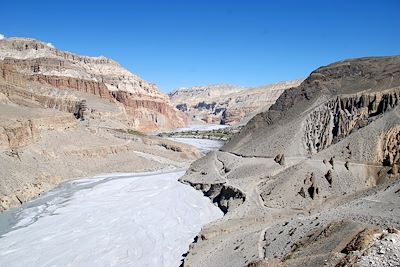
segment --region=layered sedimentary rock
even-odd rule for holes
[[[50,47],[43,43],[30,39],[10,38],[0,40],[0,63],[3,79],[15,85],[22,85],[21,82],[30,81],[56,88],[60,90],[76,90],[80,92],[88,93],[112,102],[121,103],[125,111],[127,122],[131,127],[141,131],[150,131],[170,129],[185,126],[185,117],[181,114],[171,105],[167,96],[159,92],[155,85],[147,82],[129,72],[112,60],[102,57],[95,58],[82,56],[60,51]]]
[[[199,86],[195,87],[178,89],[169,94],[172,103],[180,110],[188,115],[192,120],[199,121],[203,121],[207,123],[213,123],[231,125],[244,124],[259,112],[266,111],[286,89],[298,86],[301,81],[295,80],[268,85],[256,88],[245,88],[229,85],[221,85]]]
[[[219,196],[225,201],[222,210],[226,213],[223,219],[207,225],[193,244],[184,262],[186,266],[349,266],[376,257],[374,249],[380,237],[385,237],[388,232],[398,233],[392,238],[397,239],[400,225],[400,204],[398,200],[400,189],[399,159],[400,93],[400,57],[382,57],[347,60],[316,69],[298,88],[286,90],[269,110],[257,115],[219,151],[212,153],[192,164],[182,181],[202,190],[206,196]],[[221,188],[230,187],[235,193],[225,194]],[[380,261],[391,262],[392,258],[385,256]],[[212,194],[205,189],[213,188]]]
[[[159,92],[155,86],[130,73],[109,59],[84,57],[56,50],[40,42],[29,39],[5,39],[0,42],[0,212],[29,200],[65,181],[75,178],[107,172],[131,172],[167,169],[174,167],[184,167],[200,156],[199,152],[189,146],[158,138],[147,136],[138,131],[164,130],[183,126],[185,121],[178,111],[171,106],[167,97]]]
[[[61,182],[76,178],[108,172],[132,172],[168,169],[175,166],[179,168],[184,167],[190,162],[200,156],[199,152],[189,146],[158,138],[146,136],[126,128],[119,128],[124,125],[107,123],[107,117],[95,117],[83,120],[77,119],[73,114],[51,109],[26,107],[14,104],[0,104],[0,212],[23,203],[56,186]]]

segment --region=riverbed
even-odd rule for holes
[[[174,170],[172,171],[130,174],[124,173],[117,173],[76,180],[65,183],[35,200],[24,204],[20,208],[10,210],[0,215],[0,266],[179,266],[182,257],[203,225],[222,217],[223,213],[198,191],[189,186],[179,183],[178,179],[184,174],[186,170]]]

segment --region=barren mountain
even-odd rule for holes
[[[135,130],[149,131],[184,126],[184,121],[177,111],[171,106],[167,97],[159,92],[154,85],[148,83],[127,71],[109,59],[84,57],[65,52],[61,52],[42,43],[31,39],[0,39],[0,178],[0,211],[16,206],[35,197],[68,179],[108,172],[129,172],[168,169],[174,167],[183,167],[201,155],[189,146],[158,138],[143,135]]]
[[[115,62],[104,57],[88,57],[76,55],[68,52],[62,52],[36,40],[16,38],[0,39],[0,61],[3,79],[12,84],[21,84],[24,80],[59,89],[52,97],[58,104],[53,107],[58,109],[60,105],[69,105],[65,101],[71,101],[67,96],[73,95],[75,91],[87,93],[96,97],[96,101],[100,98],[114,104],[115,109],[120,111],[113,115],[116,119],[131,127],[141,131],[151,131],[163,129],[170,129],[183,126],[185,122],[183,118],[170,104],[167,96],[159,92],[155,85],[147,82],[123,68]],[[88,110],[95,114],[104,111],[97,107],[93,108],[88,101]]]
[[[316,69],[298,88],[286,90],[269,110],[257,115],[220,150],[209,154],[192,164],[182,181],[202,191],[226,214],[223,218],[204,227],[185,259],[184,266],[392,266],[400,263],[399,246],[395,241],[399,239],[400,215],[400,106],[400,57],[382,57],[346,60]]]
[[[180,110],[188,115],[193,121],[203,121],[209,123],[213,123],[231,125],[244,124],[256,114],[267,110],[286,89],[298,86],[301,81],[295,80],[273,84],[255,88],[245,88],[229,85],[221,85],[199,86],[188,88],[184,88],[178,89],[169,94],[172,103]]]

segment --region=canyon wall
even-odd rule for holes
[[[0,41],[0,212],[20,205],[70,179],[94,175],[107,172],[125,172],[156,171],[173,167],[181,168],[200,156],[199,152],[192,147],[155,137],[148,136],[142,132],[168,130],[184,126],[186,122],[185,117],[170,104],[168,97],[157,90],[156,86],[143,80],[124,69],[115,62],[103,57],[96,58],[80,56],[54,49],[36,40],[17,38],[7,38]]]
[[[208,123],[230,125],[246,124],[252,117],[258,113],[265,111],[272,105],[285,90],[299,85],[301,81],[297,80],[294,81],[287,81],[255,88],[246,88],[229,85],[221,85],[199,86],[188,88],[184,88],[178,89],[169,94],[172,103],[180,110],[185,113],[194,121],[199,121]]]
[[[158,91],[155,85],[147,82],[123,68],[112,60],[102,57],[97,58],[81,56],[66,52],[62,52],[36,40],[17,38],[0,39],[0,64],[2,76],[5,81],[16,85],[25,86],[21,83],[31,82],[41,84],[71,93],[71,90],[87,93],[109,101],[118,106],[126,109],[125,123],[137,130],[146,132],[150,131],[167,130],[184,126],[187,118],[171,105],[167,96]]]

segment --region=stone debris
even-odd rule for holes
[[[278,154],[274,159],[274,161],[281,165],[285,165],[285,158],[284,154]]]

